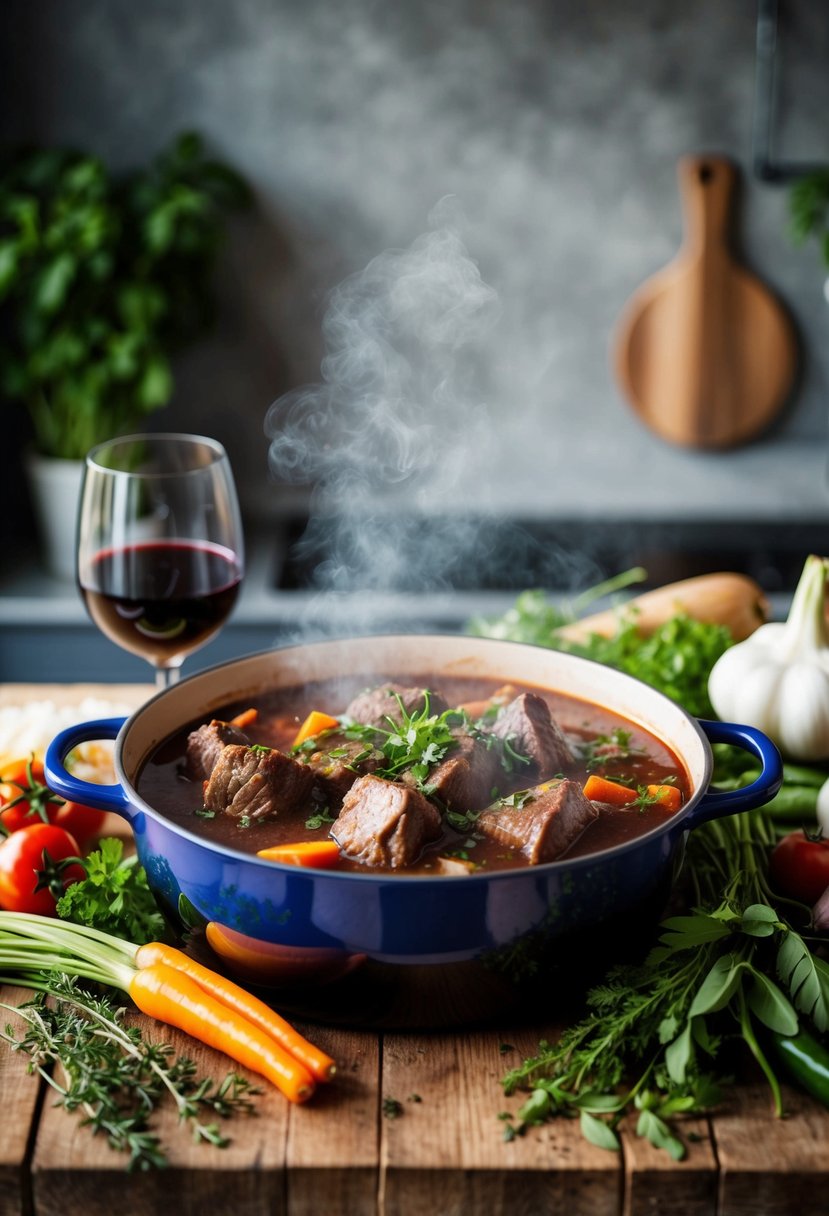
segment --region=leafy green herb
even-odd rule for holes
[[[797,179],[790,188],[789,201],[791,235],[795,244],[801,245],[813,236],[818,242],[824,263],[829,268],[829,169],[820,169]]]
[[[368,747],[378,749],[385,758],[386,764],[376,770],[378,776],[393,780],[404,772],[409,773],[422,791],[431,768],[442,760],[446,754],[457,742],[452,728],[468,721],[465,714],[455,709],[449,709],[439,714],[430,713],[430,699],[427,691],[422,708],[409,713],[403,704],[399,694],[395,694],[399,707],[400,723],[389,717],[387,727],[371,724],[348,723],[345,727],[346,738],[364,740]]]
[[[83,1125],[105,1136],[111,1147],[129,1155],[128,1170],[145,1170],[167,1165],[165,1151],[150,1121],[163,1100],[171,1098],[181,1120],[190,1128],[194,1139],[222,1148],[229,1143],[215,1120],[205,1122],[204,1115],[225,1118],[238,1113],[253,1113],[252,1097],[260,1092],[239,1075],[231,1072],[220,1082],[198,1077],[194,1063],[185,1057],[174,1057],[172,1045],[147,1041],[137,1027],[124,1026],[124,1008],[113,1004],[108,996],[91,996],[74,977],[44,974],[44,988],[34,999],[19,1007],[1,1006],[24,1023],[19,1036],[10,1022],[0,1036],[14,1049],[30,1056],[32,1068],[46,1079],[62,1107],[83,1113]]]
[[[272,751],[272,748],[263,744],[255,743],[250,745],[249,750],[259,754],[266,754]]]
[[[310,817],[305,822],[305,827],[309,830],[316,830],[327,824],[335,823],[335,817],[329,814],[327,808],[323,808]]]
[[[766,855],[776,836],[768,817],[756,811],[702,825],[689,838],[689,871],[695,882],[696,906],[689,914],[671,917],[662,923],[658,941],[642,964],[616,966],[586,996],[586,1017],[567,1029],[556,1044],[542,1043],[537,1056],[522,1063],[504,1078],[504,1089],[531,1088],[532,1096],[519,1112],[520,1125],[530,1125],[559,1114],[579,1111],[583,1133],[596,1143],[612,1139],[594,1123],[595,1119],[614,1135],[619,1119],[629,1110],[639,1110],[637,1131],[678,1158],[685,1151],[669,1125],[673,1115],[704,1112],[719,1100],[719,1083],[710,1071],[716,1067],[724,1044],[739,1036],[766,1075],[778,1114],[783,1112],[780,1085],[763,1048],[759,1026],[783,1035],[797,1032],[797,1008],[807,1014],[818,1028],[829,1026],[829,966],[810,954],[805,944],[773,904],[765,874]]]
[[[620,762],[646,755],[645,749],[632,744],[632,732],[620,727],[614,729],[608,734],[600,734],[578,744],[578,752],[589,773]]]
[[[525,592],[503,617],[491,619],[476,618],[468,628],[478,635],[523,641],[583,656],[633,675],[656,688],[698,717],[715,717],[707,692],[708,675],[714,663],[733,641],[730,631],[724,626],[695,620],[684,614],[675,615],[646,638],[637,630],[635,612],[621,616],[618,630],[611,638],[593,634],[587,642],[570,642],[555,632],[564,621],[554,624],[555,612],[543,613],[538,604],[546,599],[542,592]]]
[[[124,858],[122,841],[116,838],[106,838],[82,861],[87,876],[67,888],[57,905],[57,914],[60,918],[103,931],[139,944],[160,938],[165,932],[165,924],[148,884],[146,874],[135,855]]]
[[[208,820],[213,819],[216,813],[215,811],[206,807],[198,808],[194,811],[195,816]]]
[[[90,447],[109,436],[146,430],[145,415],[165,405],[174,390],[170,356],[209,328],[212,318],[211,277],[229,214],[251,201],[249,187],[228,167],[208,157],[199,135],[185,132],[146,166],[128,174],[112,175],[98,158],[68,150],[43,147],[5,155],[0,170],[0,380],[4,397],[20,400],[28,411],[40,454],[81,460]]]

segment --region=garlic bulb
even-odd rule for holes
[[[806,560],[786,622],[765,624],[743,641],[726,650],[710,672],[708,689],[711,702],[719,718],[754,726],[768,735],[788,758],[804,761],[829,759],[829,641],[825,611],[828,560],[811,554]]]

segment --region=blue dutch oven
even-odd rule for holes
[[[568,942],[582,942],[629,924],[641,933],[639,914],[654,922],[678,872],[687,833],[707,821],[758,807],[774,797],[782,781],[781,757],[767,736],[749,726],[697,720],[649,685],[590,661],[529,645],[475,638],[418,635],[370,637],[293,646],[248,656],[196,674],[152,697],[132,717],[87,722],[62,731],[52,742],[45,757],[46,782],[59,796],[118,814],[129,822],[155,897],[172,918],[185,909],[184,921],[212,922],[269,953],[313,965],[313,960],[361,960],[395,969],[449,967],[475,962],[512,983],[539,972],[540,958]],[[480,677],[553,689],[608,708],[651,731],[671,748],[687,771],[693,794],[677,814],[638,838],[592,855],[509,871],[433,877],[307,869],[274,863],[216,844],[159,814],[135,789],[142,765],[159,743],[194,721],[207,719],[226,704],[244,702],[257,694],[341,675],[346,681],[425,676],[439,687],[442,677]],[[761,761],[760,777],[737,792],[711,788],[712,742],[734,744]],[[67,771],[64,760],[77,744],[115,738],[116,785],[102,786],[79,780]]]

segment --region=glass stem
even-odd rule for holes
[[[176,665],[156,667],[155,684],[157,690],[163,690],[170,687],[179,681],[180,674],[180,665]]]

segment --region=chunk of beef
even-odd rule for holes
[[[586,798],[580,783],[567,779],[535,786],[522,806],[514,807],[505,805],[495,806],[483,812],[477,820],[477,830],[511,848],[522,851],[532,865],[553,860],[567,852],[590,823],[597,818],[599,812],[594,804]]]
[[[429,773],[424,783],[428,788],[428,796],[436,800],[445,807],[464,811],[480,809],[489,805],[493,798],[493,789],[497,786],[502,772],[498,749],[490,747],[481,739],[458,730],[452,730],[456,743],[447,754]]]
[[[301,759],[314,773],[317,787],[326,805],[333,808],[339,807],[346,794],[358,777],[366,773],[372,773],[384,760],[383,753],[361,741],[348,739],[343,735],[332,735],[323,742],[325,746]]]
[[[441,834],[441,817],[439,811],[418,791],[404,784],[393,782],[368,774],[358,779],[345,796],[340,814],[332,826],[330,834],[344,853],[368,865],[397,869],[414,864],[425,845]]]
[[[202,725],[188,735],[186,750],[186,766],[189,774],[196,780],[204,780],[208,778],[224,746],[233,744],[247,746],[251,743],[249,738],[239,729],[230,723],[214,719],[210,722]]]
[[[204,791],[204,804],[207,809],[228,814],[237,818],[245,816],[252,820],[261,820],[296,811],[309,804],[314,780],[314,774],[307,766],[276,750],[263,750],[239,745],[228,745],[223,748],[214,766]]]
[[[402,721],[400,710],[401,701],[407,715],[423,709],[428,695],[429,713],[438,715],[445,711],[448,707],[444,699],[437,693],[420,688],[409,688],[393,683],[385,683],[360,694],[346,707],[344,716],[356,722],[371,725],[387,725],[388,717],[398,723]]]
[[[530,758],[531,763],[530,774],[536,778],[545,780],[560,772],[573,762],[573,756],[566,739],[557,724],[552,718],[546,701],[534,693],[525,693],[512,700],[500,713],[492,729],[492,733],[509,743],[515,751]]]

